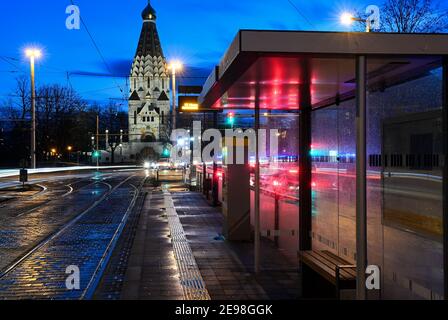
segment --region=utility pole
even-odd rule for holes
[[[96,122],[96,147],[98,153],[99,151],[99,115],[97,115]],[[99,166],[99,156],[97,156],[96,159],[97,165],[97,169]]]

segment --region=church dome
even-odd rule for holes
[[[148,3],[147,7],[143,10],[142,15],[143,20],[156,20],[156,12],[155,10],[151,5],[149,0]]]

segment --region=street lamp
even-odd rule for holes
[[[177,116],[176,103],[176,72],[182,70],[183,66],[181,62],[177,60],[174,61],[173,61],[168,65],[168,69],[171,70],[172,74],[172,98],[173,102],[172,103],[173,107],[173,111],[172,116],[173,117],[172,122],[172,130],[176,130],[176,120]]]
[[[69,154],[69,163],[71,160],[71,153],[73,149],[73,147],[72,146],[68,146],[67,149],[69,153],[68,156]]]
[[[31,158],[31,162],[30,166],[32,170],[36,168],[36,109],[35,111],[36,105],[35,82],[35,59],[41,58],[42,54],[40,50],[35,48],[29,48],[24,51],[26,55],[30,60],[31,87],[31,111],[32,115],[31,136],[31,143],[30,148]]]
[[[348,12],[345,12],[341,14],[340,19],[341,24],[348,26],[350,26],[355,22],[362,22],[366,24],[366,32],[371,32],[371,23],[372,23],[370,19],[356,18],[353,14]]]
[[[106,129],[105,134],[105,145],[106,143],[105,149],[107,152],[109,145],[109,130]]]

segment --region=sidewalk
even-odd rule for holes
[[[222,215],[219,208],[213,208],[205,200],[201,194],[189,192],[172,193],[173,200],[198,266],[212,300],[232,300],[236,299],[247,300],[284,300],[299,299],[301,293],[299,285],[300,281],[297,267],[286,260],[270,241],[262,241],[262,262],[261,273],[256,276],[253,272],[253,243],[230,243],[222,240],[221,234],[222,230]]]
[[[300,299],[300,280],[297,268],[286,260],[271,242],[262,242],[262,272],[256,276],[253,272],[253,245],[249,243],[228,243],[221,238],[222,215],[219,208],[210,207],[200,194],[189,192],[163,192],[159,190],[152,190],[145,202],[126,271],[121,295],[121,299],[166,300],[235,300]]]
[[[184,300],[184,292],[180,281],[180,277],[170,237],[170,231],[165,211],[165,203],[163,193],[159,192],[149,191],[149,194],[145,201],[141,215],[139,220],[133,245],[131,250],[120,298],[126,300]]]

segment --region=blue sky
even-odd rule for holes
[[[151,2],[158,14],[157,24],[165,55],[168,59],[179,58],[185,62],[189,70],[184,76],[207,76],[213,65],[218,62],[239,29],[316,30],[346,31],[347,29],[339,24],[339,13],[348,9],[361,9],[376,1],[350,0],[333,1],[329,0],[315,0],[311,1],[291,0],[299,9],[306,19],[286,0],[152,0]],[[15,84],[14,79],[19,76],[28,74],[28,66],[22,50],[28,45],[36,45],[43,48],[44,56],[38,64],[37,73],[38,84],[48,84],[53,83],[68,84],[67,72],[108,73],[107,69],[91,42],[85,29],[68,31],[65,26],[66,15],[64,10],[70,4],[69,0],[18,0],[14,1],[0,1],[0,30],[2,30],[0,50],[0,100],[8,98]],[[127,75],[134,55],[142,23],[140,14],[148,0],[75,0],[88,27],[101,50],[113,75]],[[112,98],[121,99],[123,95],[118,88],[126,87],[126,78],[84,77],[71,75],[70,83],[85,99],[94,100],[103,103]],[[193,80],[181,79],[181,83]]]

